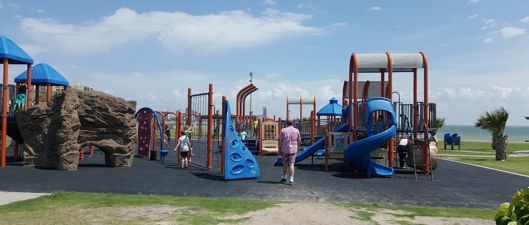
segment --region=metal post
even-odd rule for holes
[[[187,118],[186,125],[190,127],[191,125],[191,109],[192,105],[190,104],[192,104],[191,99],[192,92],[191,88],[188,88],[188,101],[187,114]]]

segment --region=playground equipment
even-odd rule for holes
[[[369,98],[366,102],[366,118],[370,118],[367,121],[367,137],[361,140],[355,141],[348,146],[344,154],[345,162],[350,166],[360,172],[365,173],[369,178],[373,175],[384,176],[393,176],[393,168],[371,161],[371,152],[385,144],[396,135],[396,122],[395,113],[391,103],[391,100],[386,98],[379,97],[377,98]],[[372,114],[378,112],[382,112],[386,114],[386,118],[389,117],[388,129],[379,133],[374,130],[372,125],[374,124]]]
[[[247,135],[245,139],[246,140],[242,140],[252,153],[257,153],[259,150],[259,142],[258,135],[259,137],[257,126],[258,120],[256,116],[252,115],[246,115],[246,99],[249,95],[258,90],[258,89],[252,82],[239,91],[236,97],[236,127],[238,132],[244,131]]]
[[[148,107],[144,107],[137,111],[135,116],[138,123],[138,134],[137,155],[147,157],[152,160],[156,160],[157,144],[157,138],[156,131],[158,130],[159,135],[158,146],[158,150],[165,150],[163,144],[164,131],[162,127],[161,120],[159,116],[155,111]],[[159,158],[166,157],[161,155],[162,156]]]
[[[229,102],[223,96],[223,137],[222,141],[223,163],[223,167],[224,179],[229,180],[238,179],[255,178],[260,175],[260,169],[255,158],[246,146],[242,142],[236,132],[235,127],[231,119],[231,114]]]
[[[220,146],[219,139],[213,139],[214,116],[213,93],[213,84],[209,84],[208,92],[193,94],[191,88],[188,88],[188,97],[187,118],[186,125],[193,128],[193,132],[190,133],[190,138],[192,149],[189,155],[189,157],[193,156],[192,164],[197,166],[207,168],[210,172],[213,168],[214,152],[214,146],[216,147]],[[218,162],[221,160],[216,160],[215,169],[220,172],[220,165]],[[216,153],[220,152],[217,148]]]
[[[265,119],[260,122],[259,133],[260,146],[259,151],[259,155],[275,154],[273,155],[275,155],[279,153],[279,149],[278,132],[279,131],[278,122],[272,119]]]
[[[428,103],[428,62],[424,53],[421,52],[417,54],[358,54],[354,53],[351,55],[349,69],[349,80],[344,83],[343,98],[342,102],[352,105],[353,108],[347,116],[351,119],[347,119],[349,128],[353,133],[353,138],[355,142],[351,145],[358,147],[373,147],[380,144],[380,142],[387,139],[387,148],[388,150],[387,159],[389,167],[393,167],[395,160],[395,140],[387,137],[397,131],[397,127],[402,127],[395,118],[381,117],[386,124],[394,124],[390,128],[383,132],[386,136],[380,135],[374,135],[370,139],[369,130],[371,129],[367,123],[365,128],[359,125],[361,121],[371,121],[371,118],[362,119],[360,116],[365,109],[366,105],[369,100],[364,101],[369,85],[364,84],[364,98],[361,102],[358,95],[359,89],[358,73],[379,73],[381,78],[380,87],[380,95],[389,99],[391,104],[393,89],[393,72],[413,72],[413,104],[402,104],[399,100],[396,104],[396,112],[402,120],[409,124],[411,128],[405,132],[413,133],[412,148],[413,152],[419,151],[423,152],[421,161],[422,167],[418,167],[426,174],[430,174],[432,169],[430,163],[431,157],[429,149],[429,133],[433,131],[435,118],[435,104]],[[391,172],[388,169],[377,165],[372,165],[365,162],[358,162],[348,158],[349,164],[361,163],[358,168],[365,171],[368,176],[372,174],[385,176]],[[423,102],[418,102],[417,93],[417,71],[422,67],[424,74],[424,87]],[[386,115],[391,111],[384,107],[383,111]],[[373,115],[366,114],[364,115],[378,117],[378,112]],[[388,75],[387,84],[385,80],[386,71]],[[358,141],[363,141],[360,143],[356,143]],[[417,173],[417,167],[414,172]]]
[[[32,83],[35,87],[35,93],[34,98],[35,104],[39,104],[40,100],[40,86],[46,86],[46,102],[50,102],[52,94],[52,87],[55,86],[59,87],[63,87],[63,90],[66,90],[69,85],[69,83],[59,72],[49,65],[44,63],[40,63],[32,67]],[[17,90],[21,83],[27,83],[27,72],[23,72],[15,78],[15,82],[17,85]]]
[[[300,132],[302,141],[302,145],[309,145],[314,144],[315,138],[315,121],[316,103],[316,99],[314,96],[312,100],[302,99],[304,98],[300,97],[298,102],[298,100],[290,100],[287,95],[286,104],[286,120],[289,121],[290,119],[290,105],[299,105],[299,119],[298,128]],[[312,109],[310,115],[310,120],[303,120],[303,105],[312,105]]]
[[[328,104],[323,107],[316,113],[317,117],[317,123],[316,127],[317,127],[315,136],[320,137],[324,135],[326,130],[331,131],[335,129],[341,121],[336,117],[341,117],[342,115],[342,106],[339,104],[337,99],[333,97],[329,100],[329,104]],[[322,116],[325,116],[327,118],[325,120],[321,119]]]
[[[6,142],[8,126],[8,68],[10,64],[23,64],[27,65],[27,76],[28,78],[26,94],[27,99],[26,102],[26,106],[27,108],[31,107],[31,92],[30,92],[32,83],[31,68],[32,68],[33,60],[29,55],[11,40],[4,36],[0,36],[0,46],[2,46],[0,49],[0,58],[3,64],[3,78],[2,99],[1,141],[0,148],[1,148],[0,152],[1,156],[0,161],[0,167],[5,169],[6,163]],[[14,118],[10,120],[14,121]]]

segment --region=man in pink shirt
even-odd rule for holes
[[[294,128],[292,121],[287,121],[287,127],[283,128],[280,133],[279,137],[280,153],[282,157],[283,163],[283,175],[281,178],[281,182],[287,182],[287,171],[290,167],[290,185],[294,185],[294,168],[295,160],[298,148],[301,143],[301,136],[298,129]]]

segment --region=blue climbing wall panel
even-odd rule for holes
[[[255,178],[259,176],[260,174],[259,166],[254,156],[244,144],[238,135],[233,124],[231,117],[231,112],[230,107],[228,101],[226,101],[225,108],[225,112],[223,112],[224,119],[223,134],[225,138],[225,145],[224,150],[225,154],[224,159],[225,160],[224,167],[224,179],[229,180],[238,179]]]

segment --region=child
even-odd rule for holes
[[[188,136],[186,135],[186,131],[182,131],[181,133],[181,137],[178,139],[177,144],[174,150],[172,151],[177,151],[179,148],[180,150],[181,164],[181,168],[188,168],[189,164],[191,160],[189,159],[188,161],[188,152],[192,150],[191,145],[191,143]]]
[[[400,168],[405,168],[405,162],[407,155],[408,147],[410,143],[411,136],[407,135],[403,135],[400,140],[397,147],[397,151],[399,156],[399,164]]]

